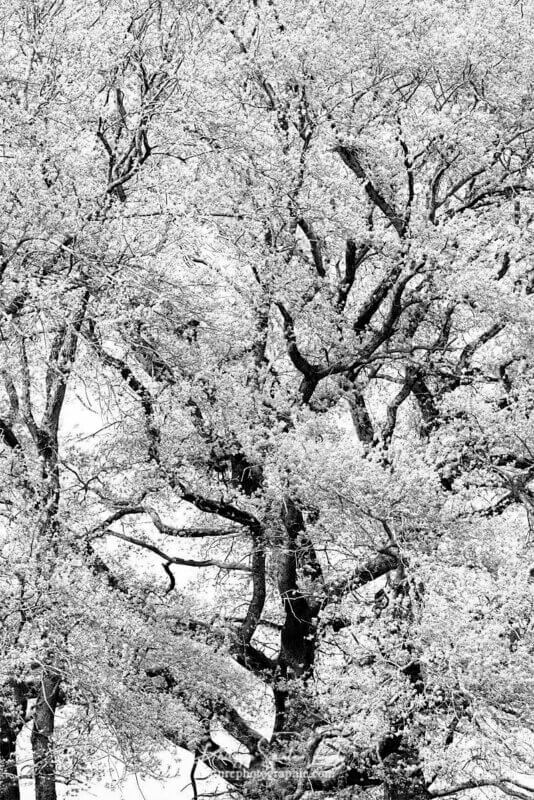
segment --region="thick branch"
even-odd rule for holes
[[[398,548],[392,544],[392,546],[384,548],[375,556],[371,558],[353,572],[349,577],[335,581],[325,587],[326,594],[329,599],[334,600],[365,585],[398,567],[399,563],[399,555]]]
[[[253,635],[261,618],[266,598],[265,555],[263,536],[259,535],[253,535],[253,548],[251,558],[251,566],[253,586],[253,591],[244,622],[240,626],[238,638],[248,645]]]
[[[86,312],[90,296],[89,292],[85,290],[78,308],[75,312],[71,321],[59,333],[52,346],[46,380],[46,406],[41,425],[41,429],[54,437],[59,427],[59,419],[65,396],[68,381],[75,359],[78,342],[78,337]]]
[[[142,403],[145,412],[147,416],[151,416],[153,412],[152,403],[152,397],[149,391],[146,387],[134,374],[130,367],[121,359],[107,352],[97,338],[95,334],[91,331],[87,337],[94,349],[105,365],[114,367],[119,373],[132,392],[138,396]]]
[[[355,242],[351,239],[347,239],[345,253],[345,273],[342,281],[338,288],[338,292],[336,302],[336,307],[339,312],[344,309],[355,279],[357,269],[364,261],[371,249],[369,245],[363,244],[357,250]]]
[[[259,533],[262,528],[261,524],[257,518],[252,514],[224,501],[218,501],[207,498],[189,489],[177,479],[173,478],[170,483],[181,491],[181,496],[184,501],[190,503],[203,512],[217,515],[237,523]]]
[[[375,434],[373,425],[365,400],[363,393],[357,383],[357,379],[349,374],[343,382],[342,385],[346,390],[352,418],[355,430],[360,441],[365,444],[372,444],[374,440]]]
[[[477,350],[489,341],[497,336],[505,327],[503,323],[495,323],[487,330],[480,335],[477,339],[465,346],[461,353],[458,365],[458,381],[462,374],[470,367],[472,358]]]
[[[408,397],[412,388],[412,377],[408,370],[400,390],[388,405],[386,419],[382,432],[384,443],[389,444],[392,438],[396,426],[398,411],[400,407]]]
[[[335,150],[349,169],[355,174],[358,179],[365,181],[364,188],[371,201],[379,208],[389,221],[396,231],[400,238],[403,238],[406,232],[406,221],[403,216],[398,213],[392,204],[387,201],[384,196],[376,187],[369,178],[362,165],[357,149],[353,147],[349,147],[338,145]]]
[[[12,449],[16,449],[20,447],[20,443],[18,439],[14,433],[11,427],[4,421],[0,419],[0,434],[2,437],[4,442],[8,447]]]
[[[356,332],[362,332],[369,324],[371,320],[394,285],[402,270],[402,262],[396,265],[374,290],[369,299],[365,302],[352,326]]]
[[[425,381],[421,370],[416,368],[413,373],[411,384],[411,389],[420,409],[423,420],[422,433],[427,435],[439,416],[439,411],[434,397],[426,381]]]
[[[320,369],[316,366],[311,364],[301,353],[297,345],[293,318],[281,302],[275,302],[282,316],[284,325],[284,334],[287,345],[288,354],[293,364],[297,370],[307,377],[313,377]]]
[[[298,218],[298,224],[305,235],[310,245],[313,261],[317,272],[319,276],[324,278],[326,274],[324,266],[321,241],[317,235],[311,223],[303,218]]]

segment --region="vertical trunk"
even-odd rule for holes
[[[36,702],[33,729],[31,739],[34,765],[35,783],[35,794],[36,800],[56,800],[55,773],[55,762],[53,744],[54,723],[60,683],[60,678],[56,673],[44,667],[42,675],[41,684]]]
[[[16,766],[15,755],[17,731],[11,724],[11,720],[2,712],[0,715],[0,800],[19,800],[20,796]]]
[[[427,790],[416,745],[411,746],[407,743],[403,743],[396,752],[389,755],[384,761],[384,800],[428,800],[431,796]]]
[[[428,800],[431,796],[427,789],[423,771],[423,761],[419,747],[418,736],[412,728],[413,718],[413,710],[397,716],[391,720],[390,747],[382,754],[384,771],[384,800]],[[402,670],[414,699],[423,697],[425,692],[425,683],[420,660],[411,643],[410,633],[415,622],[414,608],[422,601],[421,588],[411,587],[407,579],[405,562],[401,559],[392,582],[393,589],[392,630],[397,633],[399,650],[407,655],[409,661]]]
[[[3,701],[0,705],[0,800],[19,800],[20,795],[16,763],[16,742],[23,725],[26,708],[26,691],[24,685],[13,680],[3,688]]]
[[[291,498],[285,498],[282,512],[282,518],[287,534],[283,553],[280,559],[278,581],[280,595],[284,605],[285,619],[281,634],[280,665],[286,667],[289,677],[308,678],[312,673],[315,655],[318,616],[320,609],[320,601],[299,588],[298,571],[304,572],[307,578],[316,579],[321,577],[321,569],[312,545],[305,535],[305,525],[303,515]]]
[[[299,587],[299,571],[312,581],[322,579],[321,568],[312,544],[306,535],[304,517],[292,498],[285,497],[282,508],[282,519],[286,533],[283,552],[279,559],[278,586],[285,613],[285,619],[282,627],[279,660],[280,685],[275,690],[275,704],[276,710],[275,733],[305,725],[307,700],[302,703],[302,698],[307,694],[306,685],[313,673],[317,640],[317,626],[321,605],[320,600]],[[292,680],[300,678],[300,689],[293,688],[291,694],[291,715],[288,715],[288,701],[290,697],[285,684],[286,679]]]
[[[353,423],[358,439],[364,445],[372,445],[375,439],[375,433],[372,421],[361,389],[357,383],[357,379],[349,376],[341,380],[341,385],[346,391]]]

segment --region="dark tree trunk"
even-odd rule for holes
[[[426,786],[417,736],[410,729],[413,718],[413,711],[405,715],[401,715],[391,720],[391,734],[385,740],[381,754],[384,771],[384,800],[427,800],[431,797]],[[423,697],[425,690],[424,676],[420,662],[410,640],[410,631],[414,621],[414,607],[421,599],[421,588],[411,589],[406,576],[405,562],[400,561],[392,581],[394,601],[392,611],[392,628],[399,638],[399,650],[404,652],[409,658],[408,663],[402,670],[414,697]]]
[[[301,690],[305,691],[306,684],[313,672],[317,639],[318,616],[322,607],[319,599],[309,595],[299,587],[298,572],[313,580],[322,579],[322,573],[313,545],[306,535],[304,518],[300,510],[291,498],[285,497],[282,509],[282,518],[286,533],[283,552],[279,561],[278,584],[280,595],[284,606],[285,618],[281,633],[280,652],[278,662],[281,685],[275,688],[275,706],[276,710],[275,731],[278,733],[296,725],[296,720],[289,721],[286,706],[289,696],[284,684],[285,679],[301,678],[302,684]],[[297,697],[292,699],[292,716],[295,716]]]
[[[406,743],[402,743],[396,751],[387,756],[384,760],[384,800],[428,800],[431,796],[427,790],[421,766],[417,747],[412,747]]]
[[[20,795],[16,763],[16,742],[23,725],[26,708],[26,691],[23,685],[14,681],[3,688],[6,692],[3,704],[0,704],[0,800],[19,800]]]
[[[19,800],[20,796],[16,766],[15,755],[17,735],[18,731],[14,729],[9,718],[1,713],[0,720],[0,800]]]
[[[41,684],[36,702],[32,735],[31,739],[33,755],[35,780],[35,794],[36,800],[56,800],[55,771],[55,762],[53,746],[53,739],[55,716],[60,684],[60,679],[57,674],[45,668],[42,675]]]

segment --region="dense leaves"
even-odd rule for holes
[[[0,667],[1,800],[17,799],[16,738],[26,722],[31,722],[36,800],[55,800],[57,782],[87,784],[101,769],[101,752],[117,753],[132,770],[158,774],[158,754],[172,743],[193,752],[192,795],[203,793],[194,771],[199,761],[224,778],[231,797],[349,797],[356,791],[393,800],[471,793],[481,787],[529,800],[532,733],[534,471],[532,351],[533,10],[512,0],[433,2],[208,2],[21,2],[2,18],[0,292],[2,337],[0,585],[3,598]]]

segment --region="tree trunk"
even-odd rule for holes
[[[20,795],[16,763],[16,746],[17,738],[23,726],[26,708],[27,699],[25,687],[16,681],[12,681],[3,687],[3,700],[0,706],[0,800],[19,800]]]
[[[41,684],[36,702],[32,735],[31,739],[33,755],[35,782],[35,800],[56,800],[55,773],[55,762],[53,746],[53,738],[55,718],[55,712],[59,693],[60,679],[56,673],[44,667],[41,680]]]
[[[402,743],[397,751],[387,756],[384,760],[384,800],[428,800],[431,796],[427,790],[417,748]]]
[[[9,719],[2,713],[0,716],[0,800],[19,800],[20,796],[16,766],[15,755],[17,732],[13,727]]]

